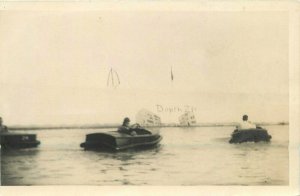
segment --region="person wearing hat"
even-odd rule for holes
[[[122,126],[118,128],[118,132],[123,133],[129,134],[133,136],[137,135],[137,133],[133,130],[132,129],[130,126],[130,120],[127,116],[126,118],[124,118]]]
[[[1,133],[5,132],[9,132],[8,131],[6,126],[1,123],[3,123],[2,118],[1,116],[0,119],[0,131]]]
[[[237,127],[239,129],[251,129],[256,128],[256,125],[252,123],[249,121],[248,120],[248,115],[243,115],[242,120]]]

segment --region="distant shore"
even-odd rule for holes
[[[99,129],[112,128],[116,128],[120,126],[119,124],[96,124],[92,125],[26,125],[28,126],[22,125],[16,125],[8,126],[9,131],[10,130],[32,130],[53,129]],[[143,126],[146,127],[160,128],[167,127],[218,127],[231,126],[233,127],[238,125],[238,123],[236,122],[231,122],[229,123],[199,123],[195,125],[191,125],[189,126],[172,123],[166,124],[162,124],[158,126]],[[289,122],[255,122],[253,123],[259,126],[282,125],[289,125]]]

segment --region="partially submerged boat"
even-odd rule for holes
[[[102,150],[108,150],[119,151],[134,148],[138,148],[151,147],[155,146],[161,141],[162,137],[157,133],[152,133],[152,132],[145,129],[132,129],[138,134],[134,136],[125,133],[121,133],[117,131],[116,131],[93,133],[86,135],[86,140],[85,142],[80,144],[81,147],[87,150],[89,149]]]
[[[36,140],[36,134],[18,133],[6,132],[2,132],[4,133],[0,133],[1,143],[1,148],[28,148],[37,147],[40,143],[40,141]]]
[[[258,142],[262,141],[266,142],[270,142],[271,138],[272,138],[271,135],[268,134],[267,130],[259,127],[258,128],[246,129],[237,129],[231,134],[231,138],[229,141],[229,143],[234,143],[253,142]]]

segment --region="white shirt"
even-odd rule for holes
[[[256,125],[251,123],[252,122],[247,121],[243,121],[239,123],[238,128],[239,129],[249,129],[256,128]]]

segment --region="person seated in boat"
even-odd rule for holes
[[[7,132],[8,132],[7,128],[4,124],[3,126],[3,121],[1,116],[0,119],[0,133]]]
[[[130,120],[127,116],[126,118],[124,118],[122,126],[118,128],[118,132],[123,133],[129,134],[133,136],[137,135],[136,131],[133,130],[133,127],[130,126]]]
[[[248,117],[247,115],[243,115],[242,119],[242,123],[241,121],[237,127],[236,127],[238,130],[243,129],[255,129],[256,127],[256,125],[254,124],[249,121],[248,122]]]

